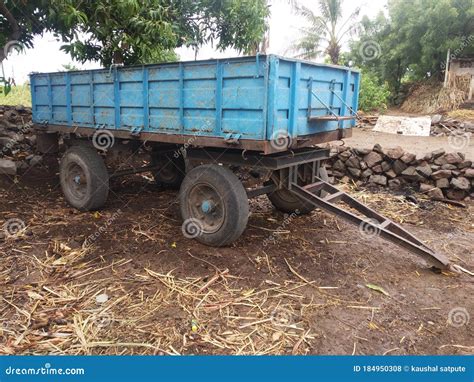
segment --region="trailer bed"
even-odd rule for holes
[[[234,147],[269,153],[298,148],[348,137],[355,123],[360,75],[357,71],[347,68],[284,58],[272,55],[124,67],[113,66],[107,69],[50,73],[33,73],[30,78],[32,99],[33,122],[47,131],[76,132],[92,135],[96,129],[105,129],[122,138],[130,136],[152,141],[181,144],[193,139],[192,145],[210,147]],[[281,137],[288,137],[288,147],[268,144]]]

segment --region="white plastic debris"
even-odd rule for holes
[[[412,136],[430,136],[431,122],[431,117],[429,116],[416,117],[398,116],[393,116],[385,115],[379,117],[373,130],[379,132]]]
[[[99,304],[103,304],[108,301],[109,297],[108,295],[104,293],[104,294],[97,295],[96,298],[96,303]]]

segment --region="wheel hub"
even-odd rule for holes
[[[67,177],[67,181],[69,184],[69,190],[76,198],[80,199],[86,196],[87,188],[87,183],[84,171],[78,164],[72,163],[67,169],[68,174]]]
[[[201,204],[201,209],[203,213],[207,214],[212,213],[215,208],[215,206],[212,200],[204,200]]]
[[[190,215],[191,217],[199,220],[204,233],[210,233],[218,231],[224,222],[226,211],[220,195],[215,188],[208,184],[201,183],[194,185],[189,194],[189,201]]]

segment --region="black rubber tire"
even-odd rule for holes
[[[286,213],[291,214],[295,213],[299,215],[303,215],[311,213],[315,208],[313,205],[297,197],[293,193],[286,189],[280,189],[266,195],[270,201],[277,210]],[[319,176],[322,180],[327,181],[328,177],[327,171],[325,167],[321,167],[319,172]],[[271,180],[264,185],[272,184]]]
[[[61,161],[60,168],[60,180],[63,193],[68,203],[72,206],[82,211],[87,211],[96,210],[104,206],[107,199],[109,191],[109,176],[104,162],[102,158],[94,148],[80,145],[73,146],[66,151]],[[84,176],[83,195],[78,195],[73,189],[70,179],[72,168],[76,169],[80,168]]]
[[[313,211],[315,207],[308,203],[302,200],[286,189],[280,189],[266,195],[272,204],[278,211],[290,214],[295,213],[299,215],[304,215],[309,213]],[[271,185],[271,182],[267,183]]]
[[[241,182],[233,172],[222,166],[211,164],[207,164],[198,166],[189,171],[184,180],[181,186],[179,197],[182,217],[184,221],[183,226],[183,233],[187,222],[195,219],[200,227],[198,234],[192,237],[200,242],[209,246],[220,247],[229,245],[238,239],[244,231],[247,225],[249,213],[249,203],[247,194]],[[193,212],[193,202],[191,193],[198,187],[211,187],[219,197],[223,206],[222,221],[216,232],[207,232],[203,229],[199,219]]]
[[[186,166],[185,161],[182,155],[175,156],[174,154],[168,154],[162,155],[154,154],[152,157],[152,166],[160,166],[159,170],[156,170],[153,174],[156,184],[161,187],[165,188],[178,190],[183,182],[186,172]]]

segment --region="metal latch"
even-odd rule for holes
[[[229,144],[236,145],[240,144],[239,143],[240,137],[241,139],[241,134],[236,134],[230,133],[225,136],[224,141]]]
[[[143,127],[135,127],[131,129],[130,134],[135,137],[139,137],[141,133],[141,132],[143,129]]]

